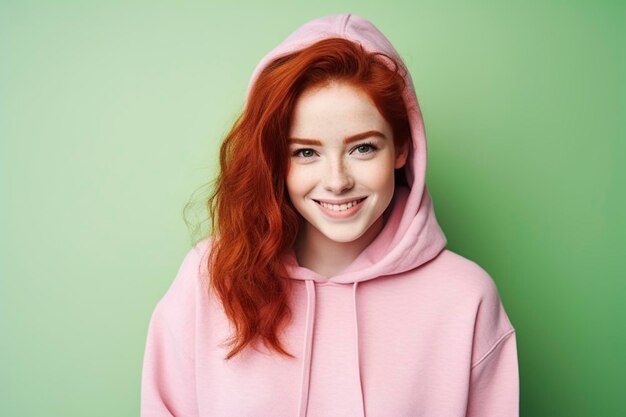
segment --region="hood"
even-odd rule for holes
[[[435,257],[446,245],[446,239],[436,220],[432,201],[425,183],[427,160],[426,139],[422,116],[410,75],[407,70],[404,98],[409,116],[412,138],[412,145],[404,170],[410,188],[397,187],[391,203],[393,207],[384,228],[376,238],[343,272],[331,278],[323,277],[308,269],[299,266],[292,251],[286,256],[285,261],[292,278],[320,282],[351,283],[364,281],[384,275],[396,274],[413,269]],[[308,22],[292,33],[262,59],[256,67],[248,85],[248,93],[262,70],[274,59],[294,52],[322,39],[330,37],[341,37],[360,43],[368,52],[382,52],[395,58],[399,63],[404,64],[395,49],[384,35],[368,20],[352,14],[343,14],[322,17]]]
[[[302,377],[299,416],[306,415],[315,312],[315,282],[330,282],[353,285],[354,327],[357,350],[355,357],[355,365],[359,370],[358,337],[357,294],[358,283],[382,276],[397,274],[414,269],[437,256],[446,247],[446,237],[436,221],[433,204],[425,183],[427,160],[425,132],[421,113],[410,75],[407,70],[406,85],[403,95],[409,117],[412,139],[412,145],[404,168],[409,188],[401,185],[395,189],[391,210],[383,229],[375,239],[343,272],[330,278],[324,277],[309,269],[299,266],[293,250],[283,258],[290,278],[305,281],[307,293],[306,327],[304,331],[304,350],[302,360]],[[360,43],[367,52],[382,52],[396,59],[400,64],[405,65],[387,38],[370,21],[352,14],[342,14],[318,18],[305,24],[292,33],[262,59],[256,67],[248,85],[248,93],[262,70],[274,59],[289,54],[327,37],[341,37]]]

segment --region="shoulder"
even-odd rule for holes
[[[499,293],[495,282],[491,275],[482,267],[477,263],[465,257],[446,248],[435,258],[425,265],[425,271],[436,276],[436,280],[439,284],[443,284],[460,291],[465,292],[468,296],[472,296],[478,300],[484,299],[493,301],[499,301]]]
[[[496,322],[500,332],[505,332],[513,327],[509,321],[503,305],[498,287],[493,277],[479,264],[457,253],[445,249],[427,266],[433,279],[429,280],[433,285],[444,286],[445,290],[455,294],[455,299],[470,303],[475,315],[476,322],[490,326]]]
[[[465,299],[470,302],[470,309],[473,320],[473,363],[479,363],[495,346],[513,335],[514,338],[515,329],[510,320],[501,299],[499,291],[493,278],[486,270],[475,262],[447,249],[441,253],[441,259],[436,260],[440,265],[435,265],[438,270],[446,279],[447,284]]]
[[[207,267],[206,262],[211,246],[212,238],[205,238],[194,245],[184,256],[177,273],[171,285],[170,290],[176,292],[177,290],[195,286],[202,275],[206,273]]]
[[[169,287],[157,304],[155,312],[168,317],[167,320],[179,321],[184,317],[193,314],[196,301],[207,282],[207,264],[208,256],[211,246],[212,238],[205,238],[197,243],[186,252],[176,274],[173,278]]]
[[[202,292],[199,285],[202,280],[203,273],[206,269],[203,265],[211,243],[207,238],[196,244],[186,252],[176,274],[166,292],[157,303],[151,315],[146,348],[146,365],[155,368],[166,366],[187,366],[188,362],[179,361],[182,357],[193,358],[194,353],[195,335],[198,308],[202,302]]]

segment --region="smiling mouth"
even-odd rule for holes
[[[327,209],[339,212],[347,210],[365,200],[368,197],[363,197],[365,198],[358,199],[351,202],[340,204],[332,204],[324,203],[316,200],[312,200],[314,201],[319,205]]]

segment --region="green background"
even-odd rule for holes
[[[191,243],[209,230],[202,204],[216,169],[218,145],[242,107],[247,81],[259,59],[305,21],[324,15],[349,12],[368,18],[386,34],[410,67],[424,115],[429,147],[428,182],[438,218],[452,250],[480,264],[493,276],[518,337],[522,416],[626,416],[625,388],[626,350],[624,181],[626,94],[625,73],[626,6],[624,2],[518,1],[390,1],[212,2],[0,2],[0,416],[131,416],[139,414],[141,363],[151,309],[167,289]]]

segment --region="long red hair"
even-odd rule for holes
[[[217,295],[228,318],[234,326],[236,333],[227,341],[231,349],[225,359],[230,359],[259,337],[267,347],[281,354],[293,357],[282,345],[278,334],[291,318],[289,299],[291,281],[280,258],[294,245],[303,219],[291,203],[285,185],[290,160],[287,140],[295,102],[305,89],[337,80],[350,83],[366,92],[393,130],[395,150],[410,143],[410,127],[402,94],[405,87],[406,68],[388,55],[368,52],[359,44],[343,38],[327,38],[298,51],[276,59],[265,67],[250,90],[245,107],[221,145],[219,158],[220,170],[208,202],[211,220],[213,242],[208,260],[209,274],[209,289]],[[407,184],[403,172],[396,169],[396,182]]]

